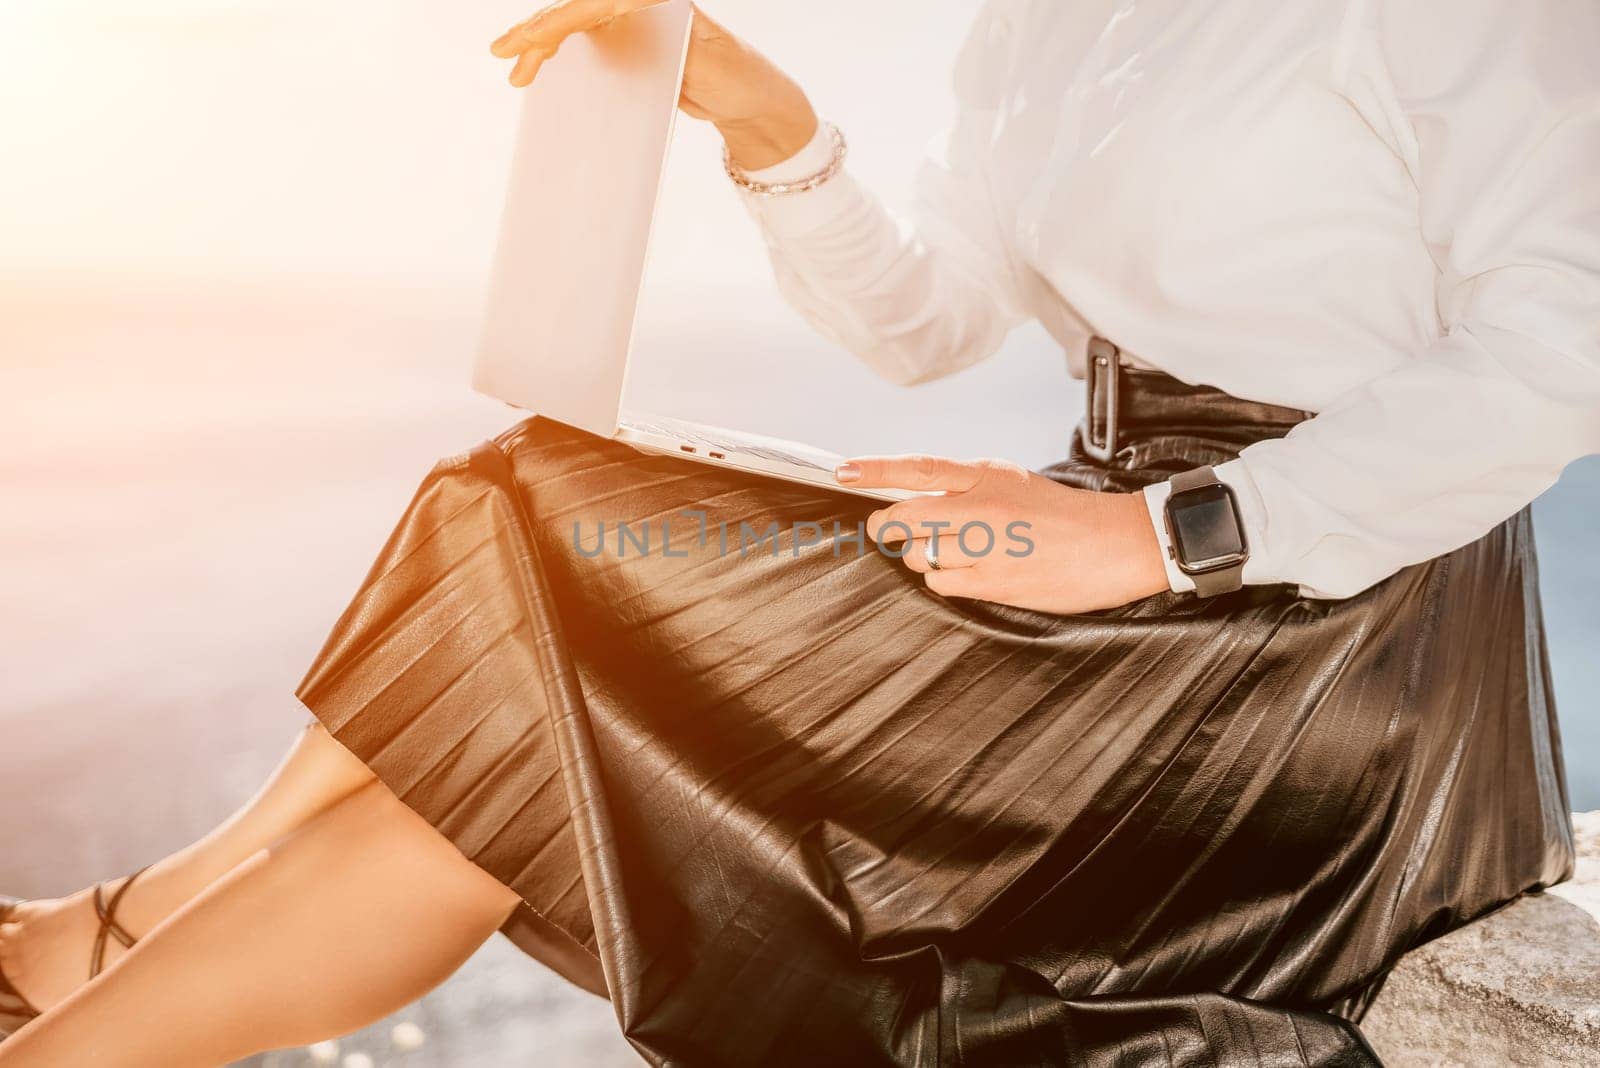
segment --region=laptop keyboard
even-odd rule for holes
[[[747,456],[830,473],[833,467],[773,446],[765,439],[758,441],[742,439],[737,432],[697,424],[672,421],[655,422],[629,417],[620,421],[622,425],[636,431],[685,440],[707,450],[723,453],[730,456]]]

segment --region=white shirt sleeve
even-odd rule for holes
[[[1419,190],[1421,236],[1439,268],[1436,296],[1441,335],[1409,363],[1349,391],[1282,439],[1255,443],[1217,470],[1241,500],[1251,550],[1245,581],[1296,583],[1304,595],[1331,598],[1353,595],[1406,566],[1466,545],[1512,515],[1556,481],[1566,463],[1600,449],[1600,69],[1592,52],[1570,46],[1571,36],[1600,41],[1600,8],[1587,4],[1500,5],[1496,0],[1424,0],[1386,6],[1374,49],[1392,87],[1395,113],[1385,125]]]
[[[1377,9],[1359,75],[1382,87],[1368,123],[1407,168],[1418,192],[1418,233],[1436,263],[1438,336],[1405,363],[1337,397],[1285,438],[1253,444],[1216,470],[1239,499],[1250,550],[1245,582],[1294,584],[1306,596],[1334,598],[1355,594],[1402,568],[1467,544],[1516,512],[1554,482],[1567,462],[1600,449],[1600,179],[1600,66],[1575,40],[1600,40],[1600,7],[1590,4],[1503,5],[1493,0],[1396,0]],[[1009,61],[987,15],[979,19],[957,66],[958,117],[944,148],[919,173],[915,228],[902,227],[846,172],[805,195],[745,199],[767,237],[781,290],[821,332],[896,382],[916,382],[952,372],[990,355],[1025,313],[1005,228],[996,217],[986,159]],[[803,177],[827,164],[822,140],[769,173],[772,179]],[[1164,481],[1145,491],[1153,526],[1164,547]],[[1175,591],[1193,586],[1168,558],[1168,580]]]
[[[986,169],[986,143],[993,130],[1005,57],[994,54],[1005,42],[991,32],[986,16],[976,23],[956,67],[958,113],[939,150],[929,155],[917,174],[912,220],[902,224],[845,169],[822,185],[804,193],[770,197],[742,194],[768,245],[780,292],[823,336],[857,355],[885,379],[904,384],[927,381],[969,366],[997,352],[1006,334],[1027,317],[1021,306],[1007,242],[995,218]],[[832,158],[827,130],[821,128],[808,146],[791,159],[749,175],[759,181],[787,181],[819,172]]]

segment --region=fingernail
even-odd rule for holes
[[[859,481],[861,475],[860,465],[853,462],[846,462],[836,466],[834,474],[837,482],[844,483]]]

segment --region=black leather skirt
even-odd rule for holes
[[[871,502],[651,454],[534,418],[430,473],[298,692],[305,704],[402,799],[525,901],[506,933],[568,979],[612,998],[623,1032],[651,1063],[681,1065],[1347,1065],[1376,1063],[1354,1024],[1393,963],[1407,950],[1569,873],[1572,847],[1526,510],[1474,543],[1339,602],[1302,599],[1289,587],[1252,587],[1210,600],[1164,593],[1115,610],[1061,617],[936,596],[901,563],[799,526],[852,532]],[[1104,464],[1075,453],[1047,474],[1075,486],[1124,492],[1287,431],[1303,415],[1135,370],[1124,381],[1118,451]]]

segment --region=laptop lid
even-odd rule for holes
[[[669,0],[616,19],[608,27],[571,37],[543,67],[525,93],[473,380],[477,391],[606,437],[617,429],[627,362],[645,269],[647,247],[675,117],[693,13],[691,0]]]

